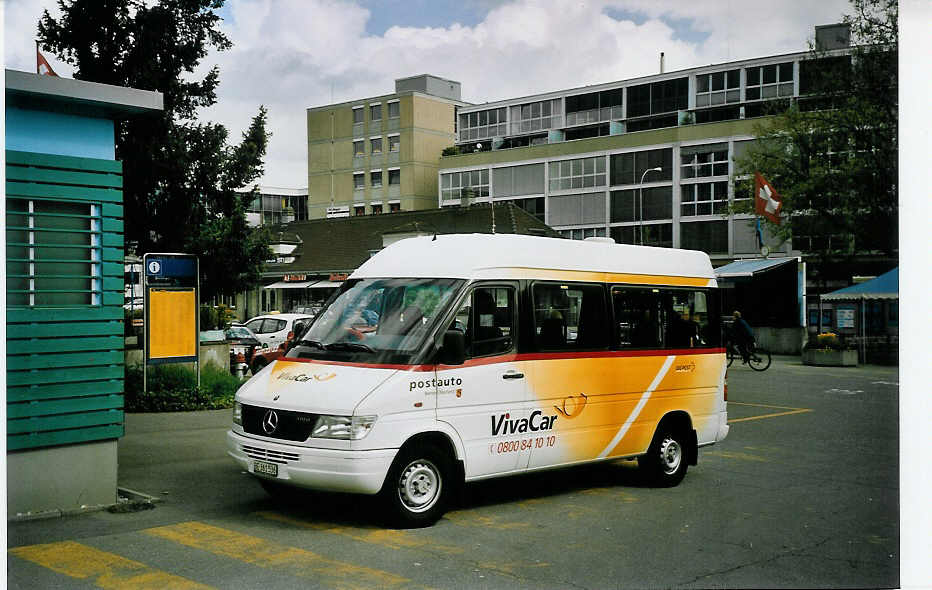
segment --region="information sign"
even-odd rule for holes
[[[185,254],[170,254],[150,253],[143,256],[145,311],[145,360],[147,365],[180,362],[197,362],[199,343],[199,322],[198,263],[196,256]]]

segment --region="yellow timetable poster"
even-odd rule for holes
[[[174,290],[151,289],[148,297],[149,341],[148,357],[152,359],[186,357],[195,357],[197,353],[197,323],[196,294],[194,289]]]

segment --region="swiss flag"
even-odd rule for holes
[[[782,207],[782,198],[771,185],[759,172],[755,172],[755,211],[757,215],[763,216],[776,224],[781,224],[780,214]]]
[[[50,76],[59,77],[58,76],[51,67],[44,56],[40,52],[37,44],[37,73],[40,75],[46,75]]]

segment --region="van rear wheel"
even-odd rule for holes
[[[435,523],[445,512],[454,488],[452,464],[448,454],[432,444],[416,444],[403,449],[394,461],[381,491],[382,500],[387,510],[390,521],[401,528],[412,528],[429,526]]]
[[[679,484],[685,476],[688,467],[687,452],[687,438],[682,430],[675,429],[662,425],[656,434],[646,454],[638,458],[639,467],[652,484],[659,487],[673,487]]]

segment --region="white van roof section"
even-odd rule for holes
[[[511,234],[453,234],[410,238],[394,243],[381,251],[360,266],[349,278],[414,278],[517,279],[596,280],[608,282],[626,282],[715,286],[714,274],[708,254],[698,251],[616,244],[605,241],[583,241]],[[663,276],[696,279],[688,281],[664,281]],[[643,280],[633,277],[597,275],[642,275]]]

